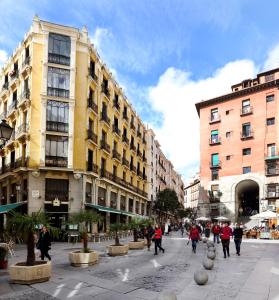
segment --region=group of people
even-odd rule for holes
[[[154,255],[158,255],[158,249],[164,253],[165,251],[165,250],[162,246],[162,239],[163,231],[161,227],[157,224],[156,224],[154,229],[150,223],[148,226],[149,227],[144,228],[144,237],[145,237],[147,241],[147,247],[149,252],[150,250],[150,249],[152,241],[154,242],[154,251],[155,249]]]
[[[214,243],[220,243],[220,238],[222,243],[224,258],[230,257],[230,239],[233,238],[234,240],[237,255],[240,256],[240,250],[242,239],[243,234],[243,230],[240,225],[241,224],[236,224],[233,230],[229,225],[228,223],[224,223],[222,227],[215,222],[212,227],[208,222],[204,230],[205,237],[208,238],[210,237],[210,232],[212,232],[213,236]],[[193,253],[196,253],[196,249],[198,241],[201,241],[202,230],[199,225],[193,224],[188,234],[189,236],[189,241],[192,240],[192,249]]]

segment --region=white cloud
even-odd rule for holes
[[[90,40],[93,41],[94,45],[97,49],[102,49],[103,44],[105,41],[106,40],[112,38],[113,35],[112,34],[107,28],[97,27],[93,35],[93,36],[90,37]]]
[[[274,69],[275,68],[279,67],[279,44],[278,44],[268,53],[267,58],[264,64],[264,70]]]
[[[8,58],[7,52],[3,50],[0,50],[0,69],[7,60]]]
[[[168,68],[160,78],[157,84],[149,89],[148,97],[153,109],[159,112],[163,115],[162,126],[160,127],[153,126],[158,139],[159,140],[163,150],[174,165],[186,178],[196,170],[198,172],[199,160],[199,119],[194,103],[230,92],[230,86],[247,78],[251,78],[259,71],[256,65],[251,60],[239,60],[228,63],[221,68],[216,70],[213,75],[207,78],[195,81],[191,79],[191,74],[185,71],[173,68]]]

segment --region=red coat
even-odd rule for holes
[[[221,229],[219,225],[214,225],[212,228],[212,233],[215,234],[220,234]]]
[[[221,231],[221,239],[224,240],[230,240],[230,238],[232,235],[232,229],[228,226],[226,226],[222,228]]]
[[[161,239],[162,237],[162,232],[161,228],[157,228],[159,229],[155,229],[154,238],[157,239]]]
[[[192,240],[200,240],[200,236],[199,231],[197,228],[192,228],[190,231],[189,239],[190,238]]]

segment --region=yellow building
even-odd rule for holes
[[[149,184],[147,179],[148,169],[146,158],[146,128],[128,101],[120,88],[90,42],[86,28],[79,29],[47,22],[35,17],[31,28],[2,70],[0,79],[3,86],[0,92],[0,108],[1,118],[6,120],[14,129],[11,139],[2,146],[1,153],[0,192],[2,211],[4,206],[12,203],[23,204],[29,214],[40,209],[47,212],[55,225],[59,228],[70,212],[75,212],[85,207],[95,210],[104,215],[104,223],[99,225],[99,230],[107,230],[110,223],[120,219],[124,222],[130,215],[147,215],[151,212],[147,195]]]

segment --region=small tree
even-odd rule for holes
[[[34,234],[40,225],[43,225],[47,227],[53,236],[58,236],[58,229],[54,228],[49,225],[49,221],[46,215],[40,211],[29,215],[25,214],[23,215],[19,213],[13,212],[9,213],[13,216],[8,220],[8,230],[11,232],[17,231],[22,233],[24,240],[26,240],[27,249],[27,253],[26,266],[35,266],[35,251],[34,253],[35,243]]]
[[[129,227],[132,231],[133,229],[133,236],[134,242],[137,242],[138,240],[138,230],[142,227],[140,226],[144,226],[144,222],[146,221],[140,218],[133,218],[129,224]]]
[[[101,216],[100,216],[96,213],[82,210],[79,212],[71,214],[68,224],[72,224],[74,225],[78,224],[78,229],[80,233],[80,235],[83,240],[83,247],[82,252],[86,253],[90,252],[88,248],[88,236],[87,232],[86,223],[96,223],[102,220]]]
[[[118,246],[122,246],[122,244],[120,244],[119,237],[119,231],[121,230],[125,230],[127,229],[127,225],[122,223],[114,223],[110,225],[110,231],[114,233],[115,234],[114,239],[115,237],[115,244],[113,245]]]

